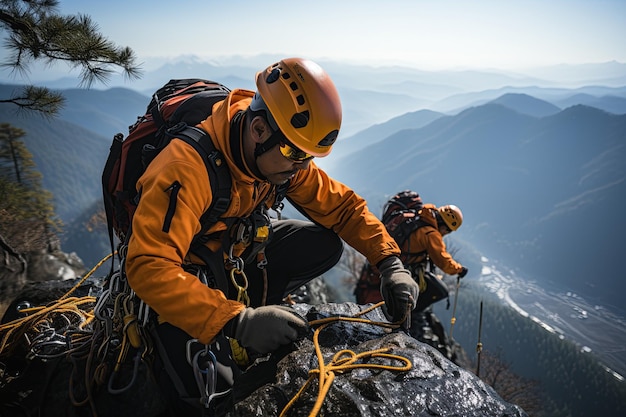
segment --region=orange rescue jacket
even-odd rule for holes
[[[209,207],[212,200],[211,188],[205,165],[197,151],[180,139],[174,140],[153,160],[137,184],[141,198],[133,218],[132,233],[129,241],[126,268],[129,283],[138,296],[159,314],[160,318],[180,328],[202,343],[210,343],[228,321],[237,316],[246,306],[238,302],[227,299],[223,292],[206,286],[195,276],[183,270],[182,265],[192,262],[188,253],[192,239],[201,229],[199,218]],[[400,250],[376,216],[369,211],[364,200],[348,187],[333,179],[311,161],[307,170],[300,170],[291,180],[287,195],[296,204],[302,207],[313,220],[337,233],[345,242],[364,255],[374,265],[390,255],[400,255]],[[224,155],[232,177],[231,202],[223,217],[245,218],[274,190],[270,183],[254,176],[244,167],[237,166],[233,157],[230,140],[230,122],[235,115],[248,107],[254,92],[235,88],[224,101],[216,104],[211,115],[198,126],[209,134],[216,146]],[[176,204],[168,232],[163,232],[163,226],[172,198]],[[218,222],[206,231],[210,235],[227,229],[226,223]],[[208,241],[207,246],[213,250],[220,248],[220,240]]]

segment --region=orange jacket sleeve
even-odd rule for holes
[[[460,273],[462,269],[462,265],[455,261],[447,251],[442,235],[435,229],[431,227],[424,227],[417,230],[417,232],[419,239],[426,248],[430,258],[434,263],[438,267],[447,274],[452,275]]]
[[[384,226],[380,221],[368,208],[365,200],[344,184],[329,177],[326,173],[311,162],[308,170],[299,172],[292,180],[287,195],[292,202],[304,210],[311,219],[335,232],[348,244],[366,257],[371,264],[375,265],[387,257],[392,255],[399,256],[400,250],[396,242],[387,232]]]

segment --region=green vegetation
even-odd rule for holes
[[[454,329],[454,337],[469,353],[476,347],[479,324],[480,302],[484,302],[484,310],[482,331],[482,342],[486,350],[497,351],[510,366],[511,370],[522,377],[539,382],[539,391],[543,393],[541,412],[532,416],[537,417],[585,417],[595,415],[609,417],[626,415],[626,383],[618,380],[604,368],[593,354],[582,352],[580,347],[569,341],[560,339],[557,334],[549,333],[529,318],[521,316],[494,296],[485,295],[485,290],[466,284],[461,287],[456,314],[457,320]],[[451,313],[438,305],[436,313],[445,323],[450,318]],[[484,367],[481,363],[481,375]]]
[[[41,181],[41,175],[36,169],[32,156],[21,139],[26,134],[23,130],[14,127],[7,123],[1,123],[0,128],[0,214],[0,236],[10,236],[13,249],[19,252],[34,250],[44,247],[53,233],[58,230],[59,222],[55,217],[52,201],[52,194],[42,188]]]
[[[86,15],[64,16],[57,13],[58,0],[0,0],[0,27],[3,32],[4,47],[9,51],[7,61],[0,64],[11,69],[19,75],[25,74],[33,62],[42,62],[46,64],[65,63],[71,68],[79,68],[81,85],[89,86],[95,81],[106,81],[116,67],[121,68],[126,77],[135,78],[140,74],[133,51],[129,47],[118,47],[100,34],[95,23]],[[44,190],[41,184],[41,174],[35,169],[32,155],[20,140],[27,132],[3,122],[0,134],[0,210],[2,216],[0,223],[0,240],[5,250],[13,254],[38,248],[48,242],[50,235],[59,224],[55,217],[50,194]],[[27,85],[6,97],[0,97],[0,102],[15,105],[18,109],[37,113],[46,116],[52,116],[58,113],[63,104],[63,95],[43,87]]]
[[[56,249],[58,240],[55,235],[60,231],[60,222],[57,217],[52,202],[52,194],[43,188],[41,172],[52,172],[41,168],[42,164],[68,161],[68,154],[76,147],[61,147],[50,133],[50,129],[42,129],[43,133],[34,135],[46,138],[47,145],[60,152],[65,152],[64,158],[50,160],[49,156],[39,159],[39,170],[35,169],[35,161],[22,139],[42,124],[27,123],[19,128],[6,122],[18,123],[17,118],[12,115],[0,119],[0,253],[3,257],[3,266],[0,270],[0,311],[3,311],[2,301],[8,301],[24,284],[30,260],[30,253]],[[5,62],[0,62],[0,66],[11,68],[18,78],[27,73],[31,65],[36,62],[51,65],[59,62],[80,70],[80,83],[84,86],[90,86],[95,80],[106,81],[116,67],[120,67],[125,75],[130,78],[138,77],[139,73],[132,50],[116,46],[100,34],[95,23],[87,16],[62,16],[57,13],[58,0],[0,0],[0,30],[3,46],[8,52]],[[20,88],[0,94],[0,107],[4,110],[11,106],[25,115],[36,114],[49,119],[58,114],[64,103],[63,95],[43,87],[27,85]],[[77,174],[71,168],[71,175],[60,174],[64,184]],[[79,187],[72,187],[73,193],[81,192]],[[68,166],[72,163],[61,163]]]

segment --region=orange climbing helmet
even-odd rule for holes
[[[256,84],[258,91],[250,105],[257,108],[266,106],[274,120],[269,120],[270,124],[275,123],[289,141],[299,149],[315,157],[327,156],[337,138],[342,120],[342,110],[339,96],[335,86],[328,74],[317,64],[310,60],[299,58],[287,58],[274,64],[256,74]]]
[[[463,216],[461,210],[457,206],[453,205],[445,205],[436,209],[445,223],[451,231],[456,231],[461,225],[463,220]]]

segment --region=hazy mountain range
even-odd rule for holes
[[[605,76],[596,76],[613,85],[580,85],[570,88],[529,76],[471,72],[436,74],[397,68],[344,67],[332,62],[324,66],[334,73],[348,122],[331,156],[318,162],[334,176],[351,186],[368,199],[373,211],[378,212],[386,197],[404,188],[413,188],[435,204],[454,203],[464,209],[465,225],[453,236],[512,263],[511,267],[545,280],[562,283],[613,305],[622,306],[620,291],[626,287],[614,269],[624,247],[621,237],[626,221],[614,213],[626,196],[623,165],[626,131],[626,87],[613,86],[626,72],[624,64],[608,63]],[[44,186],[54,192],[59,215],[72,231],[78,230],[71,224],[101,199],[100,175],[113,133],[124,132],[145,109],[151,91],[170,78],[214,74],[218,81],[232,81],[229,86],[253,88],[251,81],[243,82],[252,72],[249,66],[228,66],[186,61],[178,64],[170,63],[148,74],[132,89],[117,87],[106,90],[63,89],[68,103],[59,118],[51,121],[32,115],[16,115],[13,107],[0,104],[0,118],[28,131],[25,140],[44,176]],[[90,263],[101,254],[83,253],[85,245],[69,246]],[[0,95],[6,96],[16,86],[0,85]],[[429,103],[444,110],[432,110],[419,103]],[[472,83],[479,87],[471,92]]]
[[[471,268],[459,304],[461,324],[455,334],[467,349],[473,343],[478,320],[474,308],[487,290],[477,283],[485,280],[483,258],[496,259],[503,276],[516,276],[532,282],[531,286],[578,293],[591,305],[611,307],[625,316],[622,294],[626,288],[619,261],[625,250],[626,219],[621,213],[626,193],[626,64],[614,63],[544,68],[521,74],[486,71],[427,72],[397,67],[362,67],[320,62],[332,75],[342,98],[345,125],[330,157],[315,161],[337,179],[349,185],[368,200],[371,209],[378,214],[387,197],[405,188],[416,189],[428,203],[460,205],[465,217],[464,226],[446,239],[456,258]],[[111,250],[105,230],[87,227],[88,220],[101,206],[101,174],[113,134],[123,132],[144,112],[151,93],[170,78],[201,77],[223,82],[230,87],[254,88],[253,73],[277,57],[262,57],[209,63],[191,56],[152,67],[137,83],[113,79],[108,89],[76,89],[76,78],[46,80],[43,84],[61,89],[68,102],[58,118],[50,121],[31,114],[17,114],[12,106],[0,103],[0,122],[8,122],[28,132],[24,139],[43,175],[43,185],[54,193],[57,212],[66,224],[62,250],[76,252],[90,268]],[[548,394],[585,416],[582,405],[604,400],[611,389],[601,383],[589,388],[587,381],[576,380],[573,387],[562,384],[570,373],[559,366],[555,374],[549,367],[557,362],[566,368],[579,371],[584,363],[561,358],[565,342],[550,350],[543,342],[527,343],[546,332],[527,319],[514,324],[517,313],[492,310],[485,320],[485,340],[491,350],[502,346],[524,375],[540,378]],[[620,317],[610,326],[597,328],[598,347],[604,338],[614,338],[607,329],[624,328]],[[5,97],[17,86],[0,83],[0,97]],[[620,364],[620,351],[609,355]],[[535,293],[528,289],[530,303]],[[492,320],[503,321],[494,328]],[[615,409],[609,401],[604,408]]]
[[[610,214],[623,204],[626,188],[624,162],[626,158],[626,115],[615,115],[587,106],[577,105],[542,118],[522,113],[526,103],[534,101],[525,96],[503,97],[493,102],[467,109],[457,115],[440,117],[424,127],[392,132],[383,140],[335,160],[327,169],[338,179],[353,186],[375,207],[382,207],[384,196],[405,188],[416,189],[427,199],[437,204],[454,203],[462,208],[466,221],[455,237],[467,240],[533,277],[566,284],[590,297],[600,297],[616,306],[623,305],[619,289],[625,288],[614,268],[625,247],[622,237],[626,224],[621,218]],[[546,112],[555,111],[545,102]],[[359,141],[358,133],[348,141]]]

